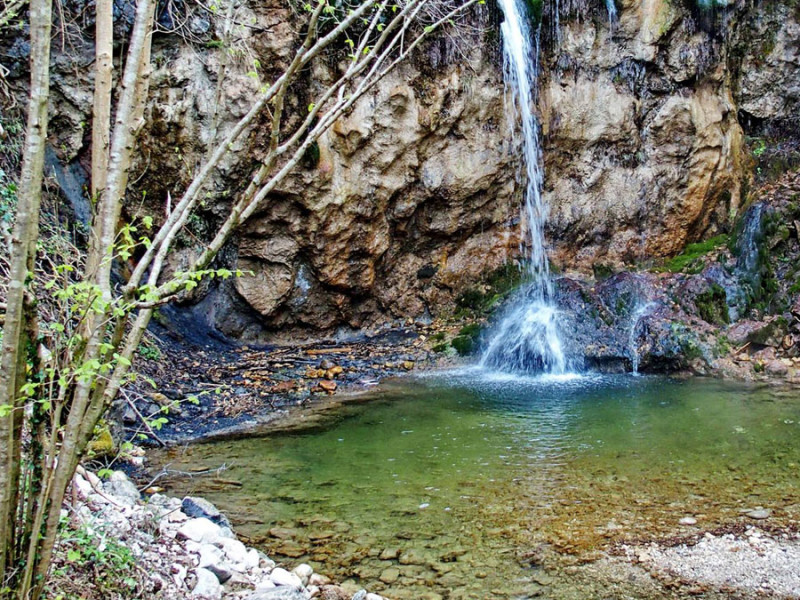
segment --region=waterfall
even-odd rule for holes
[[[617,11],[615,3],[615,0],[606,0],[606,4],[609,20],[609,22],[613,24],[617,19]]]
[[[491,338],[481,360],[483,366],[513,371],[532,372],[563,373],[568,369],[559,334],[553,286],[550,276],[544,238],[544,225],[548,211],[542,199],[543,176],[541,166],[541,151],[539,143],[539,125],[533,112],[539,65],[539,30],[532,32],[525,0],[497,0],[505,18],[501,26],[504,62],[504,76],[512,107],[512,132],[517,121],[521,124],[522,146],[527,181],[524,196],[523,240],[526,234],[529,248],[526,263],[530,282],[515,299]]]
[[[647,315],[653,305],[649,301],[638,305],[631,315],[631,323],[628,344],[633,374],[638,374],[639,364],[639,356],[637,340],[639,326],[643,317]]]

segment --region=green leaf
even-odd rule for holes
[[[78,550],[74,550],[74,549],[68,551],[67,556],[68,561],[72,562],[76,562],[80,560],[82,556],[81,552]]]

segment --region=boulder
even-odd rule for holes
[[[205,518],[223,527],[231,528],[231,524],[225,516],[216,506],[204,498],[186,496],[182,502],[182,511],[188,516],[192,518]]]
[[[300,578],[295,574],[289,572],[282,568],[277,567],[270,573],[270,580],[278,586],[287,586],[299,589],[303,587],[303,584]]]
[[[191,593],[191,597],[202,598],[208,600],[219,600],[222,596],[222,587],[216,575],[210,570],[203,568],[199,568],[195,570],[197,581]]]
[[[195,518],[185,522],[177,531],[177,536],[181,539],[191,540],[198,543],[217,544],[222,536],[222,532],[220,526],[205,518]]]
[[[140,499],[140,494],[137,488],[123,472],[119,471],[114,471],[111,475],[108,481],[104,484],[103,488],[106,494],[113,497],[116,501],[129,506],[134,506]]]

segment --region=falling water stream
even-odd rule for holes
[[[547,209],[542,197],[543,176],[541,166],[541,151],[539,141],[539,127],[534,110],[534,92],[537,84],[539,64],[540,31],[532,32],[525,0],[498,0],[505,19],[501,26],[504,60],[504,78],[510,94],[511,113],[521,126],[522,146],[526,179],[524,198],[525,219],[523,224],[528,253],[526,264],[530,281],[518,295],[491,337],[481,361],[483,366],[508,371],[562,374],[569,370],[559,332],[557,311],[546,251],[544,233]]]

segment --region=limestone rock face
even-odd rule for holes
[[[549,60],[543,76],[541,110],[545,137],[546,199],[551,211],[549,229],[553,258],[564,267],[585,270],[598,263],[617,267],[675,254],[688,243],[710,233],[727,229],[742,200],[744,138],[738,121],[727,46],[719,42],[714,27],[736,27],[732,16],[703,30],[697,16],[679,3],[658,0],[622,1],[619,22],[610,26],[602,14],[582,19],[562,20],[561,44]]]
[[[256,341],[274,340],[279,331],[291,335],[369,328],[409,317],[424,320],[450,309],[460,293],[520,254],[521,150],[510,129],[496,39],[498,16],[487,6],[477,23],[490,33],[476,33],[456,53],[446,40],[435,40],[366,95],[320,139],[316,152],[271,194],[220,255],[219,264],[240,269],[243,277],[199,286],[184,300],[201,304],[210,324],[229,336]],[[547,2],[538,102],[542,131],[550,258],[561,268],[586,272],[599,263],[616,268],[676,254],[689,242],[729,229],[742,204],[748,157],[740,119],[791,122],[800,110],[800,14],[792,3],[717,2],[713,12],[700,11],[695,2],[668,0],[616,0],[619,19],[611,25],[602,2],[562,1],[558,31]],[[186,39],[160,34],[154,42],[150,96],[131,174],[132,187],[125,218],[148,212],[158,224],[186,186],[208,151],[250,107],[264,82],[276,76],[292,57],[294,16],[287,2],[244,2],[237,10],[247,48],[261,63],[259,78],[249,77],[247,66],[232,62],[220,91],[220,111],[214,111],[221,54],[212,42],[225,34],[216,22],[190,46]],[[92,62],[91,34],[73,39],[70,53],[54,57],[52,139],[57,157],[70,167],[88,166],[89,142],[80,125],[89,122],[91,75],[83,66]],[[199,215],[186,226],[166,272],[187,268],[200,241],[209,238],[246,185],[267,145],[267,134],[258,128],[238,141],[208,183]],[[0,54],[9,58],[7,78],[23,98],[26,57],[23,44],[0,39]],[[334,67],[328,59],[315,62],[304,84],[311,89],[330,80]],[[308,112],[304,88],[287,99],[289,126]],[[65,9],[79,15],[85,7],[81,0],[69,0]]]

